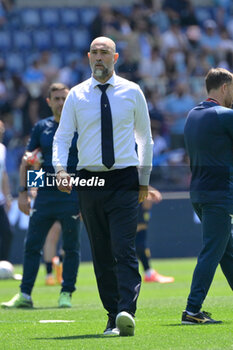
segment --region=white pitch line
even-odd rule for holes
[[[76,322],[74,320],[40,320],[39,323],[65,323]]]
[[[189,199],[190,197],[189,192],[187,191],[178,191],[176,192],[161,192],[163,200],[167,200],[184,199]]]

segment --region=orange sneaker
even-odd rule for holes
[[[151,270],[150,274],[144,276],[144,282],[149,282],[166,283],[170,283],[174,282],[174,277],[165,276],[161,275],[156,271],[155,270]]]
[[[62,275],[62,273],[63,269],[62,264],[57,256],[56,256],[52,259],[53,267],[54,271],[55,271],[57,283],[60,284],[61,284],[63,280]]]
[[[45,281],[45,285],[50,286],[54,286],[56,283],[54,276],[51,274],[47,274],[49,275],[46,275]]]

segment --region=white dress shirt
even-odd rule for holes
[[[86,169],[89,171],[106,171],[133,166],[139,166],[139,181],[140,185],[148,185],[152,164],[153,142],[151,134],[150,121],[146,100],[139,86],[114,74],[106,83],[110,84],[106,91],[111,108],[113,128],[113,138],[115,159],[115,163],[111,169],[106,168],[102,163],[101,140],[101,106],[100,101],[102,92],[98,87],[99,82],[92,77],[72,88],[69,93],[64,104],[60,122],[54,138],[53,147],[53,165],[57,172],[62,169],[66,169],[68,153],[74,131],[78,131],[78,139],[77,144],[79,161],[77,169]],[[135,148],[135,141],[137,145],[137,154]]]

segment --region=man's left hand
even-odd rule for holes
[[[147,199],[152,202],[158,204],[162,199],[162,194],[157,190],[153,187],[151,186],[149,186],[148,196]]]
[[[69,194],[71,193],[72,187],[70,183],[71,176],[70,178],[70,176],[66,171],[62,170],[56,174],[56,177],[58,181],[59,185],[57,186],[58,188],[61,192],[65,192]]]

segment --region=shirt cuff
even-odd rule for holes
[[[149,166],[145,167],[145,166],[143,167],[138,167],[139,181],[139,185],[146,186],[150,185],[149,184],[150,179],[151,167]]]
[[[54,166],[55,174],[56,174],[61,171],[65,171],[66,173],[67,169],[66,167],[58,166]]]

